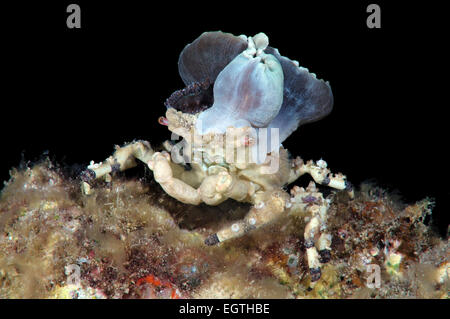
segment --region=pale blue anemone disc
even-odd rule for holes
[[[205,134],[213,132],[225,134],[227,127],[239,127],[250,126],[255,128],[268,126],[278,113],[283,101],[283,89],[284,77],[282,68],[279,62],[273,55],[264,53],[263,50],[267,47],[268,39],[264,34],[258,34],[254,40],[249,36],[248,41],[248,48],[232,60],[218,75],[214,85],[214,102],[213,106],[200,114],[198,118],[196,127],[200,134]]]

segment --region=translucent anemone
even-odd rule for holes
[[[166,106],[188,113],[199,113],[196,128],[199,134],[214,133],[224,133],[229,126],[236,127],[250,126],[254,128],[279,128],[280,144],[301,125],[307,123],[319,120],[331,112],[333,104],[333,96],[328,83],[318,79],[305,68],[300,67],[298,63],[280,55],[277,49],[270,47],[268,37],[262,32],[253,37],[239,36],[221,32],[205,32],[193,42],[185,47],[180,55],[178,64],[180,75],[187,87],[174,93],[166,102]]]

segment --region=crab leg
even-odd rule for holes
[[[183,181],[174,177],[170,163],[170,155],[166,152],[158,153],[153,154],[152,160],[148,161],[148,166],[153,170],[155,179],[169,195],[184,203],[197,205],[203,202],[209,205],[217,205],[229,198],[244,201],[247,196],[251,195],[255,187],[250,182],[237,180],[226,172],[221,172],[215,175],[207,176],[197,189],[189,185]]]
[[[326,230],[326,225],[328,206],[328,202],[324,200],[322,194],[317,191],[315,184],[311,182],[305,191],[303,188],[296,186],[290,191],[293,196],[291,200],[294,204],[292,211],[300,211],[308,213],[310,219],[305,228],[304,232],[304,236],[308,266],[310,270],[311,280],[312,283],[320,279],[321,275],[321,264],[328,262],[331,257],[331,237],[332,236],[322,231]],[[315,239],[319,236],[317,243]]]
[[[297,157],[293,162],[293,168],[292,166],[289,182],[290,183],[294,181],[299,177],[306,173],[310,174],[313,178],[316,183],[334,188],[340,190],[346,190],[352,200],[354,197],[354,193],[353,188],[351,183],[347,181],[346,176],[340,173],[336,174],[331,174],[331,171],[327,168],[327,164],[324,160],[320,160],[315,163],[311,160],[305,164],[301,158]]]
[[[321,264],[329,261],[330,257],[330,249],[331,239],[330,235],[324,233],[320,235],[317,245],[319,248],[319,252],[317,249],[315,239],[316,234],[320,233],[320,227],[319,229],[320,220],[318,216],[314,216],[308,223],[305,228],[304,236],[309,270],[310,270],[311,282],[314,282],[320,279],[321,275]],[[316,206],[311,206],[310,211],[320,209]]]
[[[84,193],[89,193],[90,188],[88,182],[118,171],[122,171],[137,166],[135,159],[138,159],[146,163],[150,159],[154,153],[149,143],[145,141],[136,141],[121,147],[116,146],[116,150],[113,155],[108,158],[104,161],[98,164],[91,162],[87,169],[81,173],[81,178],[83,182],[83,189]]]
[[[207,245],[215,245],[229,239],[241,236],[246,233],[267,224],[277,218],[280,214],[284,212],[289,199],[289,195],[283,191],[278,191],[276,192],[265,192],[256,200],[256,204],[252,207],[244,219],[232,224],[232,225],[222,229],[206,238],[205,243]]]
[[[149,168],[153,170],[155,179],[168,194],[178,200],[184,203],[189,204],[197,205],[201,203],[202,199],[199,193],[196,189],[177,178],[173,177],[173,173],[170,164],[170,155],[166,152],[156,152],[152,157],[152,159],[147,162]]]

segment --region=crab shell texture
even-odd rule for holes
[[[180,76],[188,87],[196,83],[206,84],[203,88],[196,91],[197,96],[196,103],[186,103],[186,96],[184,103],[166,103],[167,107],[186,113],[194,114],[196,118],[194,126],[196,133],[201,135],[214,134],[224,134],[229,127],[250,127],[255,129],[268,128],[269,137],[271,128],[277,128],[279,133],[279,143],[270,150],[275,149],[301,125],[319,120],[331,112],[333,105],[333,96],[329,83],[319,79],[305,68],[299,66],[297,62],[280,55],[277,49],[270,47],[268,38],[263,32],[251,37],[242,35],[238,36],[218,31],[219,32],[206,32],[184,48],[180,55],[178,63]]]

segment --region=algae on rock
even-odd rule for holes
[[[449,241],[439,238],[424,223],[424,216],[431,213],[432,201],[427,199],[412,205],[405,205],[373,186],[363,184],[353,201],[346,200],[338,193],[332,193],[333,200],[330,209],[330,232],[333,236],[331,261],[324,266],[321,280],[311,290],[302,234],[305,226],[302,218],[294,212],[263,228],[215,247],[204,246],[204,237],[234,220],[241,218],[248,210],[248,205],[230,201],[215,207],[205,205],[193,206],[183,204],[166,195],[157,183],[117,175],[110,183],[98,182],[91,196],[81,195],[78,181],[65,176],[60,169],[47,160],[20,171],[14,169],[0,196],[0,298],[7,298],[449,298]],[[379,265],[381,272],[380,288],[369,288],[367,265]],[[79,276],[78,281],[73,281],[77,269]]]

